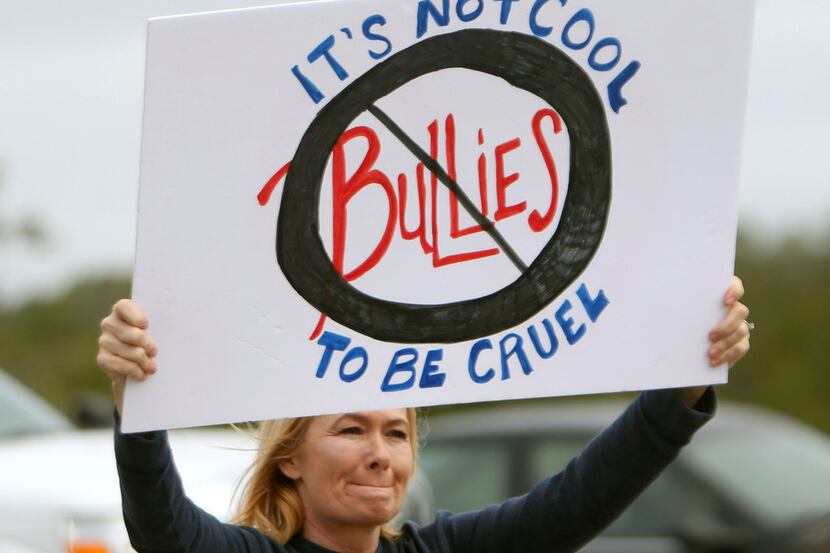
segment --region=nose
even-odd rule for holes
[[[384,435],[373,433],[370,440],[369,447],[369,451],[367,457],[367,465],[370,470],[375,471],[382,471],[389,468],[391,461],[391,457],[388,445],[384,439]]]

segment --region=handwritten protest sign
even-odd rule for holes
[[[723,382],[726,368],[710,369],[705,355],[707,331],[722,317],[721,299],[733,270],[738,174],[753,2],[517,0],[335,0],[150,20],[149,27],[134,299],[147,311],[159,349],[159,374],[126,390],[124,428],[129,431],[379,408],[614,391]]]

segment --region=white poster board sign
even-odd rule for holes
[[[708,330],[724,315],[721,300],[733,270],[738,173],[753,13],[753,1],[582,1],[332,0],[150,20],[149,28],[134,298],[150,317],[150,332],[160,346],[158,375],[127,388],[123,428],[128,431],[371,409],[693,385],[726,381],[726,368],[710,369],[705,356]]]

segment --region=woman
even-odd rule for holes
[[[124,516],[133,546],[140,552],[294,552],[298,553],[451,552],[459,553],[498,552],[574,551],[605,528],[676,456],[695,431],[713,415],[715,403],[714,389],[704,387],[644,392],[563,471],[541,482],[528,494],[479,511],[457,515],[441,512],[433,523],[420,528],[408,522],[399,533],[386,526],[400,510],[409,477],[413,474],[417,450],[415,411],[409,408],[300,418],[264,423],[261,428],[261,444],[242,498],[236,524],[224,524],[200,510],[186,498],[163,431],[131,436],[121,434],[116,424],[115,450],[121,482]],[[98,364],[111,379],[118,415],[127,378],[143,381],[159,370],[154,360],[158,349],[147,333],[148,320],[133,302],[121,299],[102,323]],[[739,361],[749,350],[748,310],[740,301],[744,288],[736,276],[725,296],[726,316],[710,333],[708,355],[712,366]]]

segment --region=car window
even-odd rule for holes
[[[604,536],[636,537],[657,536],[673,537],[692,524],[695,528],[710,527],[733,517],[725,511],[719,498],[706,488],[701,486],[678,467],[672,466],[647,488],[645,492],[604,532]],[[588,439],[563,436],[553,436],[539,441],[534,449],[533,466],[534,480],[538,481],[563,469],[587,445]]]
[[[669,537],[699,532],[708,529],[737,528],[739,524],[737,514],[730,512],[723,504],[716,492],[694,481],[675,468],[670,467],[648,487],[616,521],[608,529],[604,534],[611,536],[656,536]]]
[[[533,462],[533,483],[564,469],[568,462],[581,452],[590,439],[588,436],[564,436],[553,436],[539,441],[534,449]]]
[[[684,454],[695,467],[758,515],[778,525],[794,524],[803,519],[830,513],[830,440],[818,434],[794,430],[788,431],[713,433],[699,438]]]
[[[419,466],[432,484],[435,510],[445,509],[455,513],[479,509],[504,500],[509,493],[510,468],[508,450],[489,442],[457,443],[430,443],[420,455]]]
[[[0,438],[45,432],[65,430],[71,428],[69,421],[43,400],[5,374],[0,370]]]

